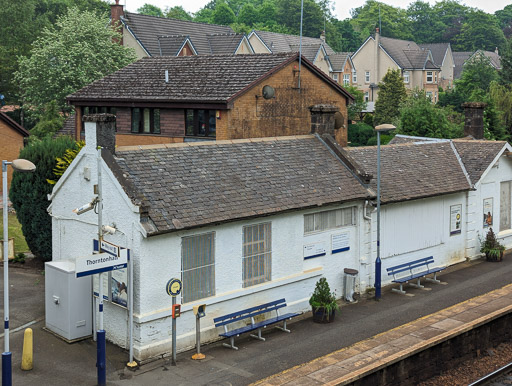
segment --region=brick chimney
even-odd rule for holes
[[[336,114],[339,113],[339,108],[335,106],[326,104],[319,104],[310,107],[311,117],[311,134],[318,134],[321,136],[324,134],[329,134],[342,146],[347,146],[347,131],[344,127],[344,122],[337,130],[336,125]]]
[[[96,152],[98,146],[100,146],[108,150],[113,154],[115,154],[115,144],[116,140],[115,135],[115,130],[116,116],[111,114],[93,114],[89,115],[85,115],[83,118],[85,129],[85,138],[87,153]]]
[[[464,134],[467,136],[471,136],[477,139],[484,139],[484,124],[483,117],[484,109],[487,105],[481,102],[468,102],[461,105],[465,111],[465,115]]]
[[[116,39],[118,44],[123,45],[123,40],[122,36],[123,32],[123,27],[121,21],[121,17],[125,15],[124,14],[123,5],[119,5],[119,0],[115,0],[115,4],[111,4],[111,24],[114,29],[115,30],[121,34],[121,38],[120,39]]]

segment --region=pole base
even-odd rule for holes
[[[193,361],[194,360],[200,360],[205,359],[205,355],[201,353],[197,353],[192,356]]]
[[[12,353],[10,352],[3,352],[2,355],[2,386],[11,386],[12,384]]]
[[[133,362],[128,362],[126,365],[126,366],[128,369],[133,371],[134,370],[138,367],[138,363],[135,361],[131,361]]]

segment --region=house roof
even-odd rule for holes
[[[419,143],[412,143],[381,146],[381,195],[383,203],[389,203],[424,198],[468,190],[472,187],[469,183],[450,142]],[[368,172],[376,176],[377,162],[377,147],[362,147],[346,148],[350,155]],[[376,188],[377,180],[373,179],[370,184],[370,188]]]
[[[255,33],[273,53],[295,52],[299,51],[298,47],[300,46],[300,36],[266,31],[261,31],[255,30],[251,33]],[[328,55],[331,55],[335,53],[333,49],[325,42],[322,39],[303,36],[302,41],[303,48],[307,45],[323,45],[325,48]]]
[[[333,71],[343,71],[347,60],[351,60],[350,57],[350,53],[346,52],[340,52],[342,53],[337,53],[329,55],[329,60],[331,64]]]
[[[209,142],[155,146],[119,147],[114,158],[126,183],[124,189],[135,203],[142,197],[141,207],[145,209],[141,221],[149,235],[153,235],[212,224],[270,215],[285,211],[303,209],[374,197],[317,136],[304,136]],[[133,191],[128,186],[137,187]]]
[[[199,55],[212,54],[211,48],[206,35],[217,34],[235,34],[231,27],[181,20],[158,17],[126,12],[122,18],[123,24],[132,32],[142,45],[147,52],[152,56],[160,56],[160,51],[158,40],[158,36],[189,36],[196,50]]]
[[[27,137],[30,135],[29,131],[24,128],[19,124],[3,112],[0,112],[0,120],[22,135],[22,136]]]
[[[75,136],[75,132],[76,116],[75,114],[71,114],[64,120],[63,127],[55,133],[54,137],[61,136],[70,136],[74,138]]]
[[[298,60],[298,54],[293,53],[270,55],[266,54],[244,55],[237,55],[185,56],[179,57],[171,56],[144,58],[127,66],[120,70],[88,85],[67,97],[69,102],[132,102],[136,99],[138,102],[169,103],[228,103],[231,99],[250,88],[253,83],[263,79],[292,61]],[[346,91],[305,58],[302,63],[348,98],[353,99]],[[169,77],[169,83],[165,83],[165,73],[167,69]]]
[[[163,56],[175,56],[179,54],[181,50],[188,40],[193,48],[193,44],[190,41],[190,37],[186,35],[174,35],[172,36],[158,36],[157,39],[159,51],[158,55]]]
[[[415,42],[411,41],[389,38],[380,36],[379,41],[381,46],[393,59],[402,69],[436,69],[440,68],[429,60],[429,50],[421,49]]]
[[[245,36],[244,34],[238,34],[233,33],[229,34],[215,34],[207,35],[208,42],[210,46],[211,54],[234,54],[240,45]]]
[[[485,171],[508,142],[502,141],[470,140],[457,139],[452,141],[470,177],[471,182],[475,184],[479,181]]]
[[[493,51],[489,51],[477,50],[474,55],[477,53],[482,53],[485,57],[489,59],[491,65],[498,70],[502,69],[501,68],[501,59],[498,53]]]
[[[322,44],[303,44],[302,49],[302,56],[306,58],[312,62],[314,62],[315,58],[316,58],[318,53],[321,49],[322,48]],[[300,45],[290,45],[291,52],[299,52],[300,47],[298,46]]]
[[[474,52],[452,52],[454,63],[454,79],[459,79],[461,75],[463,68],[463,66],[466,61],[473,53]]]
[[[419,44],[420,48],[431,51],[433,59],[434,59],[434,63],[439,66],[442,66],[447,51],[450,47],[450,43],[432,43],[428,44]]]

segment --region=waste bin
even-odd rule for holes
[[[351,303],[356,301],[353,297],[355,290],[356,277],[358,273],[358,271],[354,269],[349,268],[345,268],[344,271],[344,279],[345,283],[344,288],[344,296],[346,301],[351,302]]]

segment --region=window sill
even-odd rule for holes
[[[507,229],[509,230],[505,230],[498,233],[497,236],[499,238],[503,238],[507,237],[512,236],[512,229]]]
[[[195,305],[205,304],[208,306],[243,297],[293,283],[321,276],[323,273],[323,267],[318,267],[312,269],[260,284],[227,292],[207,298],[188,303],[182,305],[181,312],[192,311]],[[171,316],[171,308],[166,308],[140,315],[134,314],[134,321],[137,323],[144,323]]]

